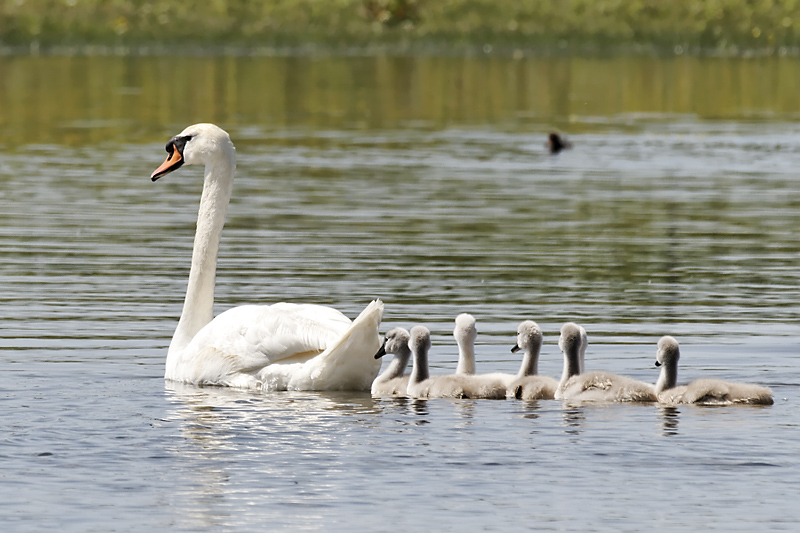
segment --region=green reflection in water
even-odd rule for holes
[[[338,129],[444,128],[462,125],[491,124],[514,130],[560,128],[573,132],[598,130],[611,119],[618,125],[632,114],[686,114],[705,119],[763,119],[796,117],[800,109],[795,82],[800,76],[800,61],[796,58],[723,59],[717,58],[583,58],[419,57],[183,57],[0,56],[0,142],[11,145],[50,143],[74,145],[111,141],[124,142],[157,141],[190,123],[211,120],[235,131],[236,127]]]

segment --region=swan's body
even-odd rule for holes
[[[559,345],[564,355],[564,367],[561,380],[555,394],[555,398],[578,401],[652,402],[657,401],[655,391],[652,385],[623,376],[603,371],[580,372],[580,349],[586,334],[581,327],[573,323],[568,323],[562,326]]]
[[[505,387],[499,385],[492,380],[484,380],[477,376],[462,374],[443,375],[430,377],[428,366],[428,354],[431,344],[429,330],[423,326],[416,326],[411,329],[409,344],[413,359],[413,368],[408,380],[407,395],[416,398],[464,398],[487,399],[505,399]]]
[[[715,405],[748,404],[772,405],[774,400],[770,389],[759,385],[734,383],[716,379],[700,379],[693,381],[686,385],[676,386],[678,365],[680,354],[679,346],[677,340],[670,336],[664,336],[659,340],[656,361],[656,366],[661,366],[661,372],[655,387],[659,402],[670,405],[681,404],[700,404]]]
[[[388,353],[393,354],[393,359],[385,371],[374,380],[371,387],[371,394],[376,397],[389,396],[405,396],[409,380],[409,376],[404,373],[411,356],[411,351],[409,347],[409,332],[403,328],[397,327],[387,332],[383,344],[375,357],[377,359]]]
[[[227,133],[213,124],[198,124],[189,127],[169,141],[166,147],[168,158],[150,177],[154,181],[185,164],[200,164],[205,166],[204,185],[200,204],[190,273],[183,310],[168,351],[165,378],[180,382],[250,388],[309,390],[368,390],[381,365],[373,357],[380,344],[378,329],[383,309],[382,301],[374,301],[352,322],[337,310],[320,305],[281,303],[268,306],[250,305],[233,308],[213,318],[214,287],[218,248],[232,189],[235,167],[235,149]]]
[[[559,383],[551,377],[538,375],[538,363],[542,342],[542,334],[540,329],[534,321],[526,320],[519,325],[517,332],[517,342],[511,350],[513,354],[521,349],[525,351],[519,373],[507,383],[507,397],[526,400],[553,399]]]

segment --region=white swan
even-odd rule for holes
[[[368,390],[381,366],[373,357],[380,344],[378,329],[383,310],[380,300],[373,301],[353,322],[337,310],[319,305],[282,303],[266,306],[247,305],[233,308],[213,318],[214,287],[218,248],[232,189],[236,163],[234,146],[226,132],[212,124],[199,124],[188,127],[166,144],[167,159],[150,177],[154,181],[186,164],[204,164],[205,174],[186,296],[182,313],[167,353],[165,378],[179,382],[253,388],[308,390]]]
[[[559,382],[550,377],[538,375],[538,362],[543,339],[539,326],[534,321],[526,320],[518,326],[516,343],[510,352],[515,353],[521,349],[525,351],[518,375],[512,377],[507,386],[507,396],[518,399],[528,400],[553,399]]]
[[[431,346],[430,333],[427,327],[418,325],[413,327],[410,332],[409,346],[411,350],[413,359],[413,366],[407,388],[407,395],[416,398],[459,398],[492,399],[505,399],[505,387],[500,383],[490,380],[484,380],[477,376],[457,374],[430,377],[428,366],[428,353]]]
[[[564,367],[561,380],[555,394],[555,399],[562,399],[580,401],[653,402],[658,401],[652,385],[623,376],[602,371],[595,371],[580,373],[580,350],[584,335],[581,331],[581,327],[573,323],[567,323],[562,326],[559,345],[564,355]]]
[[[661,366],[661,372],[655,387],[659,402],[670,405],[679,404],[699,404],[716,405],[749,404],[772,405],[774,400],[771,389],[762,386],[750,384],[733,383],[717,379],[699,379],[682,386],[676,386],[680,353],[678,341],[670,336],[665,336],[659,339],[656,358],[656,366]]]
[[[409,345],[410,334],[405,328],[396,327],[386,333],[384,342],[374,357],[377,359],[382,357],[388,353],[394,356],[387,369],[374,380],[371,387],[371,394],[376,397],[387,396],[405,396],[408,383],[410,377],[404,373],[411,356]]]

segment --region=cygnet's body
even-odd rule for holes
[[[411,329],[409,344],[413,359],[413,368],[408,380],[407,395],[416,398],[452,398],[505,399],[505,388],[497,385],[490,380],[481,379],[481,376],[476,376],[465,374],[456,374],[430,377],[428,367],[428,355],[431,345],[429,330],[423,326],[416,326]]]
[[[555,398],[578,401],[652,402],[657,401],[655,391],[652,385],[623,376],[603,371],[595,371],[580,373],[580,350],[585,334],[579,325],[572,323],[568,323],[562,326],[559,345],[564,355],[564,367],[561,380],[555,394]]]
[[[737,383],[733,383],[718,379],[700,379],[693,381],[686,385],[676,386],[678,366],[680,355],[679,345],[676,339],[670,336],[664,336],[659,340],[655,366],[661,366],[661,372],[655,387],[659,402],[670,405],[681,404],[695,404],[718,405],[743,404],[770,405],[774,402],[772,392],[769,388],[758,385]]]
[[[371,387],[371,394],[376,397],[395,396],[405,396],[408,383],[409,376],[404,374],[408,363],[411,357],[411,351],[409,347],[410,334],[405,328],[397,327],[387,332],[383,343],[375,358],[379,358],[388,353],[393,354],[393,359],[385,371],[374,380]]]
[[[513,354],[521,349],[525,351],[519,373],[511,379],[507,386],[507,397],[526,400],[553,399],[559,383],[551,377],[538,375],[538,363],[542,342],[542,332],[535,322],[528,320],[520,324],[517,331],[517,342],[511,350]]]

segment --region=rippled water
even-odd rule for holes
[[[545,125],[509,123],[504,115],[448,124],[349,125],[265,124],[236,116],[227,127],[238,147],[238,176],[220,253],[216,309],[249,302],[306,301],[333,305],[352,317],[374,296],[387,302],[383,329],[423,323],[433,330],[432,372],[446,373],[456,366],[451,320],[464,310],[478,317],[478,371],[515,371],[520,360],[509,352],[517,322],[532,317],[546,333],[540,371],[556,377],[562,367],[556,341],[560,324],[575,319],[590,332],[587,368],[602,368],[655,382],[655,341],[665,333],[682,341],[682,381],[708,375],[772,386],[777,403],[767,408],[715,408],[474,401],[373,400],[367,394],[258,393],[167,385],[162,380],[165,351],[181,309],[201,182],[200,170],[186,167],[153,185],[147,176],[163,160],[163,142],[196,118],[189,113],[157,136],[133,134],[135,141],[95,138],[107,123],[87,124],[87,134],[37,134],[0,152],[1,421],[0,516],[12,531],[71,530],[410,530],[549,529],[629,531],[646,529],[794,530],[799,520],[798,383],[800,189],[796,186],[800,139],[796,123],[779,118],[707,120],[667,109],[642,114],[629,110],[574,118],[573,149],[554,158],[544,153]],[[379,86],[354,97],[353,107],[386,94]],[[599,64],[597,74],[618,72]]]

